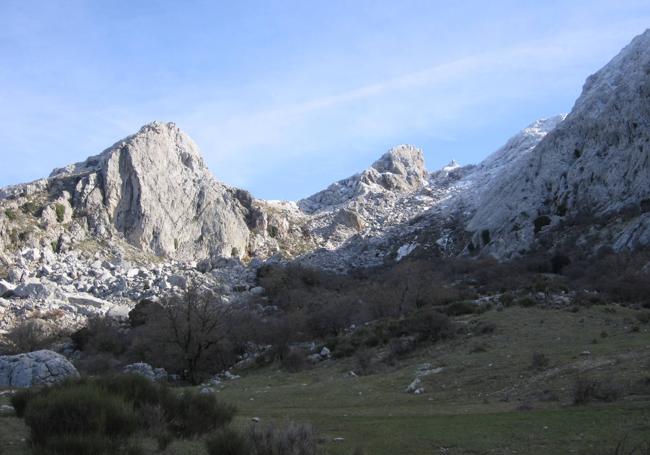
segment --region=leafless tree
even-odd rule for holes
[[[172,357],[183,365],[183,374],[188,381],[194,384],[199,383],[203,372],[227,363],[224,358],[229,352],[228,348],[231,332],[233,311],[231,306],[221,302],[218,296],[209,291],[191,287],[185,293],[162,300],[159,304],[152,305],[145,329],[145,335],[163,350],[159,354],[166,354],[167,360]]]

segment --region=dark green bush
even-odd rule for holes
[[[575,405],[584,405],[594,401],[614,402],[622,396],[622,388],[611,381],[601,381],[596,379],[579,376],[575,381],[573,391],[573,401]]]
[[[205,444],[208,455],[251,455],[251,448],[246,438],[236,431],[228,428],[227,429],[223,429],[207,438]]]
[[[163,398],[163,407],[170,431],[180,437],[190,437],[207,433],[223,427],[230,423],[235,414],[235,408],[228,404],[218,401],[214,394],[202,394],[196,391],[186,391],[181,394],[169,394]]]
[[[524,307],[531,307],[536,305],[537,303],[535,300],[529,297],[524,297],[520,299],[517,302],[518,305]]]
[[[128,402],[133,404],[135,409],[140,409],[146,406],[154,406],[165,400],[163,398],[172,393],[170,390],[153,382],[141,375],[135,374],[122,374],[106,377],[98,378],[96,383],[112,394],[119,396]]]
[[[434,310],[423,310],[415,312],[406,318],[399,321],[398,332],[393,334],[395,336],[405,336],[414,335],[420,340],[436,341],[447,338],[452,336],[453,332],[453,325],[447,316]]]
[[[336,344],[336,346],[333,352],[333,356],[336,358],[340,358],[347,357],[351,356],[356,351],[356,347],[352,343],[349,337],[342,337]]]
[[[414,337],[409,337],[405,336],[403,337],[397,338],[390,340],[388,347],[389,349],[389,357],[399,358],[408,354],[414,351],[417,347],[417,343]]]
[[[59,223],[63,222],[65,218],[66,207],[62,204],[56,204],[55,206],[55,210],[56,218]]]
[[[74,386],[68,385],[56,388],[49,389],[47,393],[39,394],[28,401],[24,414],[25,422],[30,429],[32,442],[38,446],[49,447],[50,439],[63,437],[67,435],[82,435],[90,437],[94,435],[104,435],[116,441],[126,438],[138,430],[138,421],[132,405],[122,398],[111,394],[96,384],[88,382],[83,382]]]
[[[42,390],[30,389],[20,391],[11,398],[18,416],[24,416],[26,425],[31,429],[31,439],[36,450],[44,454],[73,453],[140,453],[141,447],[128,445],[129,437],[137,431],[145,431],[157,441],[161,451],[176,437],[189,437],[203,434],[226,426],[234,416],[235,408],[217,401],[214,395],[188,391],[178,394],[168,387],[157,384],[137,375],[120,375],[117,376],[69,381]]]
[[[448,316],[459,316],[463,315],[476,313],[478,309],[478,305],[471,302],[459,301],[460,302],[455,302],[447,306],[445,311]]]
[[[23,389],[20,389],[15,393],[11,396],[10,401],[15,410],[17,417],[22,418],[26,409],[28,403],[31,399],[37,395],[39,389],[33,388],[27,388]]]
[[[47,446],[35,446],[33,452],[36,455],[73,455],[106,454],[119,452],[119,445],[114,442],[111,438],[100,434],[64,434],[60,435],[52,435],[47,441]]]
[[[12,221],[16,219],[17,217],[16,213],[14,210],[10,209],[6,209],[4,213],[7,218]]]
[[[291,348],[281,357],[281,364],[284,369],[289,372],[293,373],[302,371],[308,366],[307,359],[305,352],[300,349],[296,348]]]
[[[43,207],[35,202],[33,201],[28,201],[20,207],[23,212],[23,213],[28,214],[34,216],[38,216],[42,213]]]

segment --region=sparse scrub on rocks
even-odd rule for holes
[[[0,345],[0,349],[7,354],[14,354],[34,351],[46,348],[50,344],[56,339],[56,335],[51,328],[42,320],[30,319],[20,323],[11,329],[4,337],[4,342]]]

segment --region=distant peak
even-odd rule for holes
[[[137,134],[138,134],[150,131],[161,132],[165,130],[173,130],[180,131],[176,124],[172,122],[166,122],[155,120],[146,124],[141,127]]]
[[[420,174],[425,170],[424,158],[421,150],[414,146],[410,145],[397,145],[381,156],[378,160],[373,163],[372,167],[381,173],[386,172],[397,174],[406,175],[414,172]]]
[[[56,169],[51,173],[50,177],[75,175],[98,171],[104,168],[115,154],[126,153],[134,160],[165,161],[174,161],[177,157],[181,164],[196,171],[207,169],[198,148],[191,138],[172,122],[153,121],[144,125],[135,133],[117,142],[100,154],[89,158],[82,162]]]
[[[449,163],[444,167],[443,166],[443,171],[449,172],[454,170],[460,168],[461,166],[457,161],[452,159],[453,160]]]

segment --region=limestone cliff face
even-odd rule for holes
[[[138,133],[117,143],[99,155],[83,162],[54,172],[50,178],[63,180],[76,179],[74,194],[75,209],[87,217],[90,229],[101,236],[113,231],[122,234],[131,245],[156,254],[185,259],[199,259],[214,254],[225,256],[245,254],[248,244],[249,230],[246,221],[249,212],[241,193],[216,181],[205,164],[195,143],[174,124],[154,122],[141,128]]]
[[[526,250],[542,230],[551,228],[561,221],[583,214],[604,217],[627,210],[632,212],[643,209],[650,197],[650,30],[636,38],[602,69],[587,79],[582,92],[571,113],[525,158],[512,165],[507,177],[492,182],[481,199],[478,209],[467,228],[476,232],[490,231],[493,240],[487,249],[502,257]],[[650,243],[650,236],[646,218],[642,215],[627,221],[626,227],[617,227],[610,242],[619,249]]]

